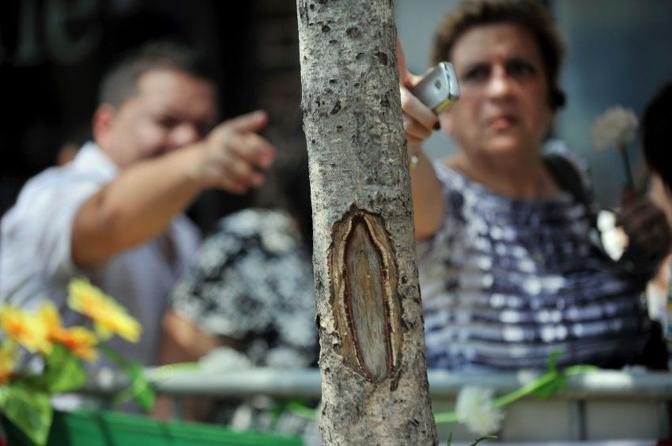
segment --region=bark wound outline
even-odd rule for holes
[[[345,364],[370,381],[378,382],[395,376],[401,357],[401,334],[400,311],[397,292],[398,277],[397,268],[389,236],[384,227],[380,216],[358,209],[351,209],[333,228],[333,242],[329,255],[329,266],[333,289],[333,307]]]

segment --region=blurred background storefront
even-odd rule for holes
[[[224,119],[258,108],[268,110],[271,124],[264,131],[280,147],[295,149],[301,145],[298,46],[294,0],[259,0],[242,2],[167,0],[11,0],[0,2],[0,95],[3,111],[0,132],[0,214],[12,205],[20,188],[30,176],[56,163],[58,151],[62,144],[87,138],[92,114],[96,105],[97,85],[106,68],[127,50],[148,40],[167,38],[185,41],[203,51],[211,63],[218,83],[220,115]],[[190,211],[192,218],[205,230],[211,229],[219,216],[247,205],[250,197],[235,197],[213,191],[203,195]]]
[[[188,41],[206,53],[217,73],[221,114],[224,119],[259,107],[268,110],[272,121],[265,133],[283,150],[298,150],[301,146],[300,85],[295,0],[251,0],[243,2],[167,0],[5,0],[0,3],[0,95],[3,112],[0,128],[0,214],[10,207],[23,183],[31,176],[54,163],[61,144],[85,138],[96,102],[97,84],[104,69],[124,51],[149,39],[169,36]],[[567,39],[569,57],[561,80],[568,96],[568,105],[559,115],[554,133],[589,163],[599,199],[606,205],[616,205],[624,178],[616,151],[598,152],[591,147],[590,126],[594,118],[607,108],[617,104],[632,108],[638,115],[657,88],[672,75],[672,2],[661,0],[546,0]],[[427,69],[430,41],[438,19],[456,2],[452,0],[396,0],[396,12],[399,33],[411,70],[419,74]],[[219,192],[209,192],[196,203],[189,213],[204,230],[209,230],[219,216],[245,205],[247,198],[231,197]],[[446,156],[452,149],[448,138],[437,134],[427,148],[433,157]],[[644,169],[635,144],[629,154],[640,176]]]

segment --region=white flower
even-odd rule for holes
[[[638,125],[638,121],[636,116],[632,110],[620,106],[616,106],[608,109],[596,118],[593,124],[592,129],[593,144],[597,149],[602,150],[608,148],[623,148],[630,144],[634,139]]]
[[[616,216],[612,211],[603,210],[598,213],[597,222],[597,226],[601,235],[601,241],[604,249],[609,256],[614,260],[619,260],[628,244],[628,238],[623,229],[616,224]]]
[[[500,428],[504,415],[501,409],[494,406],[493,399],[493,390],[474,386],[468,386],[461,389],[457,399],[456,410],[457,419],[461,423],[466,424],[469,429],[474,433],[478,435],[487,435],[497,432]]]

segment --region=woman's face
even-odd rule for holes
[[[459,77],[461,98],[453,107],[439,116],[442,128],[454,138],[462,150],[488,156],[496,156],[538,150],[551,123],[553,115],[548,102],[549,91],[544,64],[536,42],[528,32],[514,24],[495,24],[475,27],[463,34],[453,47],[451,60]]]

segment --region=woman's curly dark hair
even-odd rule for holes
[[[455,44],[467,31],[479,26],[495,24],[510,23],[519,26],[530,34],[535,39],[544,62],[549,90],[549,104],[552,110],[556,110],[564,105],[566,101],[565,95],[559,86],[559,76],[565,52],[565,46],[555,22],[549,11],[534,0],[467,0],[461,4],[443,19],[435,35],[432,53],[432,59],[434,64],[444,60],[449,60]]]

